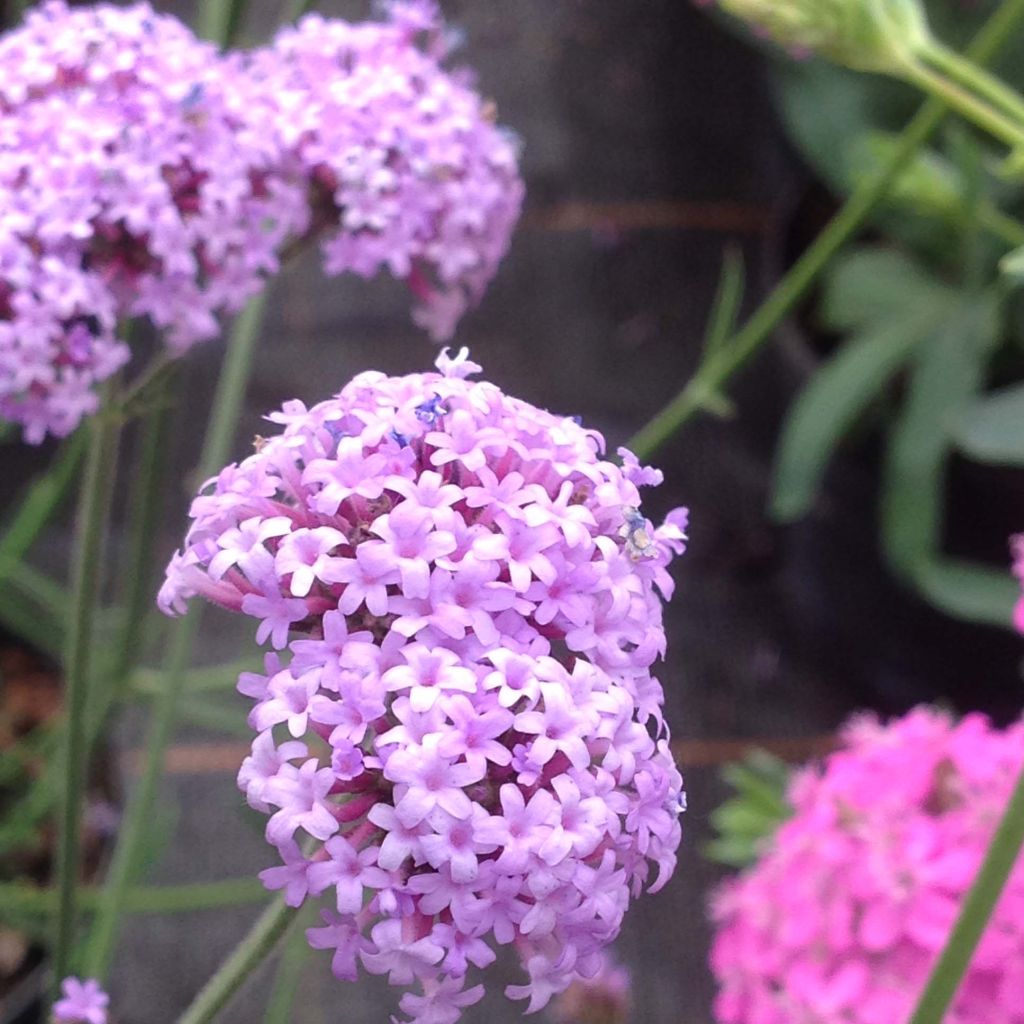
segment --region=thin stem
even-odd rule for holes
[[[899,141],[883,165],[855,189],[841,209],[733,338],[708,356],[679,394],[626,444],[641,458],[647,458],[683,425],[720,393],[722,387],[757,351],[804,296],[838,252],[857,233],[915,155],[939,125],[946,109],[940,101],[930,98],[903,131]],[[981,64],[992,59],[1024,16],[1024,0],[1007,0],[990,17],[968,50],[969,57]]]
[[[69,629],[65,671],[66,715],[62,762],[62,794],[56,870],[59,897],[54,958],[54,984],[68,974],[77,921],[76,891],[79,879],[80,818],[87,771],[87,726],[88,689],[102,574],[102,560],[116,460],[119,426],[117,418],[101,414],[93,417],[84,429],[88,431],[88,453],[81,495],[73,571],[72,610]],[[109,398],[110,386],[103,389]]]
[[[230,1001],[246,980],[269,956],[288,931],[297,914],[297,909],[288,906],[281,897],[269,905],[246,936],[198,994],[185,1012],[178,1019],[177,1024],[209,1024]]]
[[[247,6],[247,0],[205,0],[200,7],[196,28],[199,36],[212,41],[223,47],[229,46],[235,39],[244,17]]]
[[[69,490],[75,479],[86,448],[86,431],[79,430],[63,443],[52,465],[30,487],[0,541],[0,585],[11,573],[12,569],[23,558]]]
[[[957,920],[943,950],[935,964],[909,1024],[941,1024],[955,996],[1024,844],[1024,771],[1022,771],[978,873],[965,899]]]
[[[1024,124],[1018,123],[942,74],[922,63],[909,59],[903,65],[903,77],[938,99],[975,125],[1006,144],[1010,149],[1015,150],[1024,146]]]
[[[151,581],[153,538],[156,533],[163,504],[162,500],[161,475],[169,437],[170,408],[166,402],[159,401],[144,419],[139,451],[133,475],[131,536],[128,545],[125,593],[122,600],[124,621],[110,674],[115,701],[123,692],[132,667],[137,662],[146,613],[152,604]],[[167,395],[164,388],[160,397]]]
[[[145,831],[154,803],[167,749],[178,713],[183,684],[200,620],[201,608],[195,607],[174,629],[167,661],[164,687],[154,702],[149,735],[145,746],[146,757],[139,781],[124,814],[106,880],[107,897],[101,905],[94,921],[87,954],[88,975],[100,978],[106,976],[114,947],[119,919]],[[253,353],[258,336],[266,301],[265,292],[250,302],[233,324],[215,395],[199,465],[199,476],[202,481],[214,474],[226,460],[232,443],[249,378]]]
[[[249,876],[220,881],[130,888],[126,893],[125,911],[129,913],[174,913],[207,910],[262,902],[266,896],[266,888],[256,879]],[[49,916],[55,914],[58,904],[57,891],[50,889],[12,882],[0,884],[0,918],[12,921],[27,917]],[[105,896],[103,888],[94,886],[79,888],[80,905],[83,911],[93,911],[101,905]]]
[[[285,945],[278,966],[262,1024],[290,1024],[293,1018],[292,1008],[299,990],[303,974],[311,949],[305,935],[305,927],[312,919],[313,906],[307,904],[302,909]]]
[[[981,67],[940,43],[934,40],[920,56],[925,60],[965,87],[994,104],[1008,116],[1024,126],[1024,96]]]
[[[980,225],[1012,249],[1024,246],[1024,224],[1000,210],[992,204],[982,203],[978,208],[978,217]]]

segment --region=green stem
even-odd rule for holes
[[[291,4],[287,7],[284,22],[289,23],[294,22],[311,10],[316,0],[292,0]]]
[[[227,47],[233,43],[244,18],[248,0],[205,0],[200,7],[196,29],[199,36],[212,41],[223,47]]]
[[[158,401],[145,418],[133,477],[131,534],[127,551],[125,592],[122,601],[124,620],[122,633],[115,651],[110,675],[113,700],[123,695],[131,669],[139,659],[143,628],[152,600],[152,567],[153,539],[157,531],[162,507],[161,471],[164,467],[169,437],[170,408],[166,401]]]
[[[1000,108],[1002,112],[1024,127],[1024,96],[981,67],[938,42],[933,40],[930,45],[920,56],[963,86]]]
[[[302,980],[303,973],[311,950],[305,935],[305,928],[312,922],[314,906],[306,904],[301,911],[281,956],[263,1020],[263,1024],[290,1024],[294,1017],[292,1009]]]
[[[1024,224],[988,203],[981,203],[977,211],[980,225],[1012,249],[1024,246]]]
[[[940,101],[930,98],[903,131],[889,158],[852,193],[841,209],[734,337],[709,355],[680,393],[626,444],[641,458],[647,458],[685,423],[720,395],[721,388],[756,352],[805,295],[834,257],[864,224],[919,149],[937,128],[947,108]],[[977,62],[987,62],[1000,50],[1024,15],[1024,0],[1006,0],[987,21],[967,52]]]
[[[1018,123],[942,74],[922,63],[908,59],[904,64],[902,73],[904,78],[939,100],[975,125],[1006,144],[1012,150],[1017,150],[1024,146],[1024,124]]]
[[[943,950],[935,964],[909,1024],[941,1024],[954,998],[1024,844],[1024,771],[1022,771],[978,873],[965,899],[958,918]]]
[[[246,936],[198,994],[185,1012],[178,1019],[177,1024],[209,1024],[229,1002],[253,971],[261,965],[285,936],[296,917],[298,910],[287,906],[282,898],[278,898],[267,907]]]
[[[171,913],[207,910],[262,902],[266,896],[266,889],[256,878],[244,877],[211,882],[129,888],[126,894],[125,911],[129,913]],[[0,883],[0,918],[12,921],[27,917],[49,916],[55,913],[58,903],[56,890],[15,883]],[[82,911],[95,911],[101,904],[106,895],[101,887],[80,887],[79,892]]]
[[[107,895],[94,920],[87,955],[88,975],[101,978],[107,974],[116,938],[118,922],[156,796],[165,756],[178,713],[181,693],[201,615],[201,608],[195,607],[174,629],[167,661],[164,687],[154,702],[149,735],[145,746],[146,758],[138,784],[129,801],[120,827],[105,886]],[[250,302],[233,324],[212,407],[199,465],[199,478],[204,480],[211,476],[226,462],[236,429],[249,378],[253,353],[258,336],[266,301],[265,292]]]
[[[58,898],[57,930],[54,951],[54,985],[69,973],[77,921],[76,891],[79,879],[80,815],[87,771],[87,738],[86,717],[90,671],[102,574],[103,549],[107,527],[120,427],[118,418],[100,414],[93,417],[83,429],[88,432],[88,451],[77,526],[73,575],[72,606],[65,669],[66,720],[62,759],[61,811],[56,863]],[[107,398],[111,389],[108,385],[104,391]]]

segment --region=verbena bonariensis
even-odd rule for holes
[[[109,998],[95,979],[82,981],[74,977],[68,977],[62,981],[62,998],[55,1002],[53,1008],[53,1020],[58,1024],[107,1024],[107,1010]]]
[[[884,727],[870,717],[856,718],[843,731],[842,748],[817,766],[796,775],[788,793],[795,815],[775,835],[758,863],[719,890],[712,904],[717,931],[710,962],[720,986],[715,1015],[722,1024],[891,1024],[908,1020],[979,866],[1024,761],[1024,724],[996,730],[983,715],[971,714],[957,723],[938,711],[920,708]],[[1015,869],[946,1020],[951,1024],[1021,1024],[1024,1020],[1024,860]]]
[[[253,87],[246,103],[253,125],[270,127],[282,151],[295,159],[309,186],[314,230],[322,233],[326,272],[372,276],[384,268],[409,283],[420,301],[415,318],[438,340],[448,340],[464,310],[478,301],[505,253],[520,210],[524,190],[517,169],[518,144],[510,133],[495,126],[495,106],[481,99],[467,70],[446,71],[449,36],[433,0],[390,3],[386,23],[354,24],[310,14],[295,27],[283,27],[269,47],[236,58],[245,68],[234,80]]]
[[[265,834],[284,862],[261,875],[293,905],[332,889],[337,903],[308,934],[312,946],[334,950],[334,974],[354,980],[358,963],[402,987],[421,981],[400,1003],[414,1021],[452,1021],[482,994],[482,985],[465,988],[466,974],[495,960],[492,944],[514,944],[529,978],[506,991],[536,1010],[579,975],[591,975],[654,862],[658,889],[673,872],[683,798],[661,711],[663,692],[650,670],[665,648],[660,597],[673,591],[666,565],[684,546],[685,511],[677,510],[655,529],[640,510],[638,487],[662,479],[623,450],[624,467],[603,460],[600,434],[466,378],[480,367],[444,351],[436,372],[393,379],[372,371],[357,376],[337,397],[309,409],[296,400],[269,417],[285,429],[207,484],[193,503],[186,545],[171,561],[159,604],[178,612],[194,594],[260,619],[256,640],[273,646],[263,673],[241,675],[238,689],[256,701],[249,722],[258,734],[238,778],[252,806],[270,815]],[[299,845],[303,834],[322,845],[309,857]]]
[[[327,272],[373,273],[384,267],[409,281],[422,303],[417,316],[441,338],[495,273],[518,214],[522,194],[514,145],[461,75],[448,72],[430,47],[442,31],[432,2],[394,3],[386,21],[357,26],[311,17],[253,57],[221,56],[174,18],[158,15],[146,4],[74,9],[54,0],[28,16],[23,27],[0,38],[0,199],[6,212],[0,227],[0,414],[22,424],[27,441],[66,434],[97,406],[95,386],[127,361],[130,352],[117,333],[118,321],[145,315],[161,330],[173,355],[218,332],[217,314],[236,311],[278,269],[280,256],[314,234],[324,237]]]

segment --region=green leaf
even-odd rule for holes
[[[766,842],[775,832],[780,824],[791,816],[793,810],[785,797],[791,770],[784,762],[763,750],[752,750],[742,761],[729,764],[721,772],[723,779],[735,789],[734,795],[721,804],[709,817],[717,836],[704,848],[705,855],[711,860],[734,867],[744,867],[755,860]]]
[[[920,567],[936,558],[941,542],[944,491],[947,463],[956,426],[979,389],[988,358],[999,339],[1000,315],[998,300],[992,292],[961,300],[934,335],[922,346],[911,381],[909,395],[891,433],[887,452],[881,507],[882,548],[891,567],[913,583]]]
[[[1004,627],[1012,626],[1013,608],[1020,594],[1020,584],[1007,572],[994,569],[978,564],[950,559],[935,559],[921,564],[915,571],[914,578],[917,588],[932,604],[951,615],[974,623]]]
[[[1000,390],[977,400],[965,409],[956,427],[954,439],[959,450],[979,461],[1008,466],[1024,466],[1024,383]]]

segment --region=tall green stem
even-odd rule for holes
[[[711,353],[679,394],[626,444],[641,458],[648,457],[692,417],[717,398],[724,383],[751,358],[808,291],[841,248],[858,232],[916,153],[937,128],[947,108],[939,101],[931,98],[907,126],[886,162],[854,191],[834,218],[783,278],[745,325],[728,341]],[[967,52],[978,63],[990,62],[1024,16],[1024,0],[1006,0],[988,20]]]
[[[935,964],[909,1024],[941,1024],[956,994],[998,901],[1024,845],[1024,771],[1022,771],[979,871],[967,895],[947,943]]]
[[[177,1024],[208,1024],[225,1007],[251,974],[266,960],[286,934],[297,914],[297,910],[287,906],[282,898],[278,898],[269,905],[246,936],[198,994],[184,1014],[178,1018]]]
[[[103,549],[109,514],[110,494],[114,479],[120,420],[100,414],[93,417],[84,429],[88,431],[88,452],[76,533],[71,614],[65,669],[66,717],[62,761],[62,794],[56,870],[59,897],[54,955],[54,986],[68,973],[77,925],[77,887],[79,879],[80,818],[87,771],[87,725],[88,689],[102,574]],[[110,386],[104,389],[104,398],[109,398]]]
[[[127,890],[133,874],[146,825],[152,812],[166,752],[178,713],[183,683],[200,620],[201,609],[197,606],[174,628],[167,663],[164,686],[154,703],[149,736],[145,746],[146,758],[139,781],[125,810],[106,880],[107,898],[100,907],[93,924],[87,956],[88,974],[102,978],[107,974]],[[250,373],[253,353],[258,336],[266,301],[264,293],[252,300],[233,325],[213,404],[199,464],[199,478],[204,480],[211,476],[226,462],[235,432]]]
[[[993,104],[1020,125],[1024,125],[1024,98],[1015,90],[971,60],[965,58],[941,44],[935,41],[920,55],[924,60],[943,72],[963,86]]]
[[[197,35],[215,42],[220,46],[229,46],[234,42],[243,21],[247,5],[247,0],[204,0],[200,7],[196,25]]]

